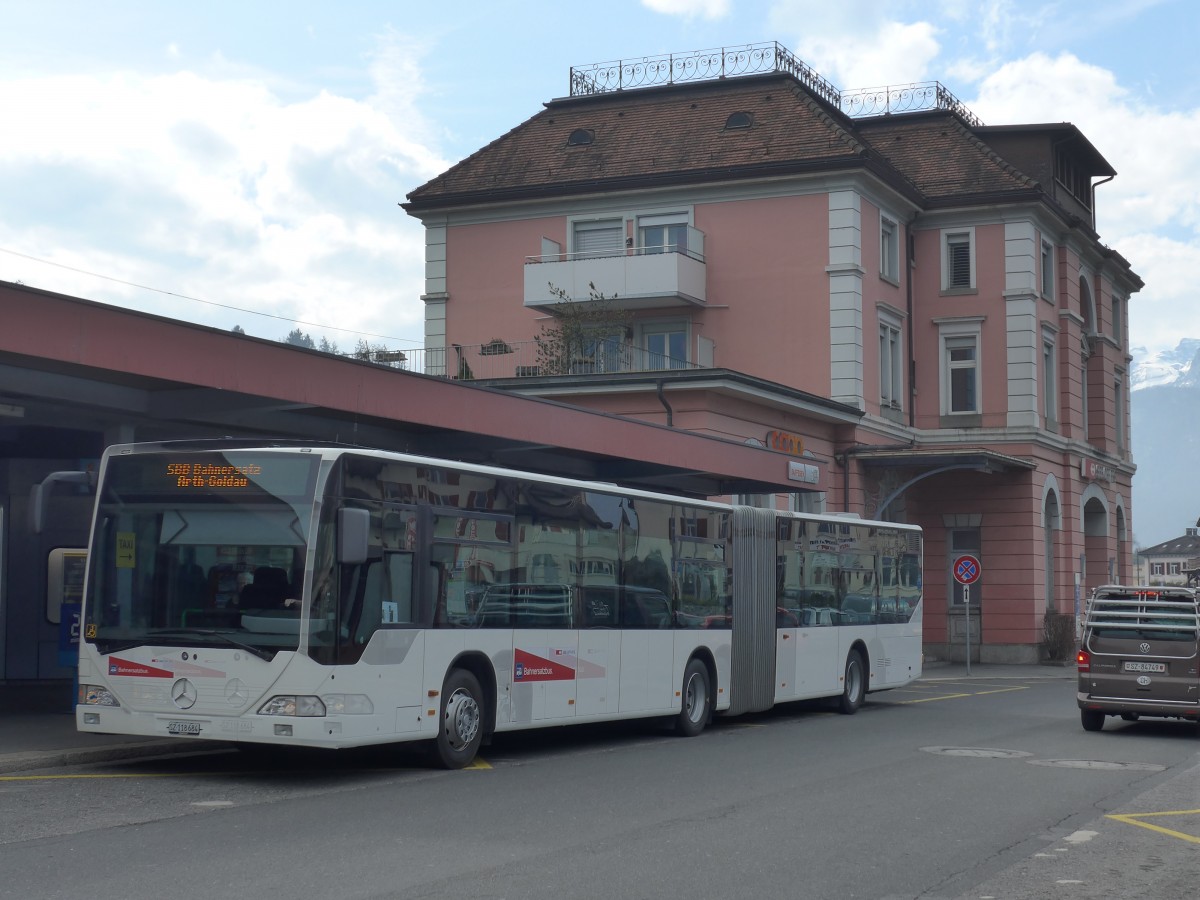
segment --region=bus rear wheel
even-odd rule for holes
[[[482,691],[476,676],[464,669],[454,669],[448,676],[444,684],[442,694],[440,727],[435,745],[438,760],[442,766],[448,769],[462,769],[474,760],[482,741],[483,733],[483,710]]]
[[[681,710],[676,719],[675,726],[678,735],[689,737],[696,736],[703,731],[711,715],[713,699],[708,669],[700,659],[691,659],[685,671],[682,689],[682,703]]]
[[[850,715],[856,713],[863,701],[865,695],[866,677],[865,668],[862,655],[858,650],[851,650],[847,657],[844,676],[843,691],[838,700],[838,711],[843,714]]]

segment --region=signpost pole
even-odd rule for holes
[[[970,601],[970,585],[976,582],[981,575],[982,567],[977,557],[965,554],[955,559],[952,564],[952,573],[954,580],[963,586],[963,598],[965,622],[965,639],[966,673],[970,676],[971,658],[971,624]]]
[[[970,601],[970,584],[963,584],[963,593],[966,625],[965,629],[966,647],[966,672],[969,677],[971,669],[971,624]]]

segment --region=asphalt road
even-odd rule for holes
[[[1113,722],[1097,735],[1080,729],[1069,672],[1044,677],[925,679],[907,689],[876,695],[850,718],[806,705],[716,723],[697,739],[680,739],[650,723],[557,730],[500,738],[471,770],[430,770],[414,752],[390,750],[263,760],[228,751],[0,776],[0,897],[45,898],[275,897],[304,898],[815,898],[1168,898],[1193,896],[1200,877],[1200,740],[1195,726],[1172,722]]]

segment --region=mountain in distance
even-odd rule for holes
[[[1200,384],[1200,366],[1196,365],[1197,356],[1200,351],[1200,339],[1182,339],[1175,349],[1152,354],[1140,347],[1131,348],[1132,360],[1130,382],[1132,391],[1155,386],[1181,386],[1194,387]]]
[[[1130,374],[1132,450],[1137,470],[1133,480],[1133,539],[1137,548],[1149,547],[1183,535],[1200,519],[1200,479],[1197,475],[1197,462],[1200,458],[1200,339],[1182,339],[1174,349],[1151,354],[1143,348],[1131,348],[1132,361]]]

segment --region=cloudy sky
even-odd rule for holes
[[[350,350],[359,339],[398,348],[422,345],[423,231],[398,205],[408,192],[568,92],[570,67],[647,55],[778,41],[841,89],[940,80],[988,125],[1068,121],[1078,125],[1119,174],[1098,190],[1098,228],[1105,243],[1124,254],[1147,284],[1130,306],[1132,342],[1154,352],[1200,334],[1200,303],[1191,302],[1195,273],[1200,270],[1200,150],[1200,4],[1190,0],[684,0],[612,0],[586,15],[578,5],[542,0],[456,0],[452,2],[209,2],[201,4],[0,0],[0,278],[273,339],[296,327]]]

